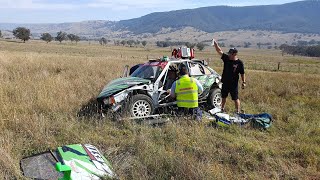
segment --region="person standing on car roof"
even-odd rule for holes
[[[217,52],[221,57],[224,63],[224,65],[222,77],[222,84],[223,82],[221,94],[222,92],[222,99],[221,108],[224,112],[226,102],[226,98],[230,92],[233,102],[234,100],[236,110],[238,114],[240,111],[240,101],[238,97],[238,88],[239,74],[241,75],[242,83],[242,88],[243,90],[246,85],[245,76],[244,65],[242,61],[237,57],[238,51],[235,47],[229,50],[228,54],[223,53],[222,49],[219,46],[217,42],[213,39],[212,42],[212,46],[214,46]]]
[[[182,111],[185,115],[185,113],[190,114],[194,116],[196,120],[200,121],[202,117],[202,113],[198,106],[198,92],[200,95],[203,91],[203,87],[198,80],[194,78],[189,76],[188,70],[186,66],[182,63],[179,68],[180,79],[176,80],[172,85],[170,92],[170,96],[177,99],[177,105],[179,109],[179,111]]]

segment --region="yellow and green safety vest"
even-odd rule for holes
[[[176,82],[175,95],[176,93],[177,105],[178,107],[193,108],[198,107],[198,87],[195,81],[192,77],[190,77],[187,75],[183,76]]]

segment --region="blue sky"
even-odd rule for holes
[[[173,10],[194,8],[201,7],[222,5],[237,6],[263,5],[276,4],[281,4],[298,1],[299,0],[266,0],[262,1],[254,0],[0,0],[0,23],[51,23],[74,22],[89,20],[119,20],[135,18],[154,12],[160,12]]]

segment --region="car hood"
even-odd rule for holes
[[[107,84],[103,89],[97,98],[109,97],[109,96],[126,89],[136,85],[144,84],[148,84],[152,81],[146,79],[135,77],[125,77],[127,78],[122,78],[116,79]]]

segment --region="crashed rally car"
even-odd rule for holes
[[[152,115],[157,112],[161,112],[161,109],[170,106],[176,106],[176,100],[170,98],[167,90],[170,89],[174,81],[178,79],[178,72],[179,66],[183,64],[188,68],[190,75],[198,80],[202,84],[204,89],[202,94],[199,95],[199,104],[211,109],[215,107],[220,107],[221,101],[221,89],[222,85],[221,80],[221,76],[215,71],[208,66],[206,61],[202,60],[192,59],[186,55],[187,58],[170,58],[166,57],[155,60],[150,60],[144,64],[141,64],[130,76],[126,75],[123,77],[112,81],[104,87],[100,94],[98,95],[97,100],[99,104],[100,113],[109,112],[122,112],[119,114],[125,114],[120,110],[124,110],[130,117],[146,117]]]

